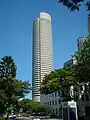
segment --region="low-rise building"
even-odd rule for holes
[[[56,91],[58,92],[54,92],[50,94],[44,95],[46,94],[41,94],[41,101],[40,99],[41,104],[47,104],[49,107],[48,112],[49,114],[53,114],[59,117],[61,117],[62,113],[61,106],[61,102],[60,91]]]
[[[78,113],[80,116],[89,115],[90,107],[90,94],[89,92],[85,90],[85,85],[81,85],[80,87],[80,84],[75,86],[71,86],[70,91],[70,95],[73,96],[74,96],[76,103],[77,101],[78,111],[79,109]],[[41,96],[41,100],[40,100],[42,104],[47,104],[49,107],[48,112],[49,114],[53,114],[62,118],[62,105],[61,105],[63,100],[66,98],[61,96],[61,92],[59,91],[56,92],[54,92],[50,94],[44,95],[43,93]],[[74,59],[76,58],[71,58],[71,59],[67,61],[64,63],[64,67],[69,67],[73,64],[75,64],[78,62]],[[89,89],[90,89],[88,85],[86,85],[88,90]]]

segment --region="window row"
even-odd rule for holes
[[[52,97],[56,97],[61,95],[60,91],[47,95],[47,98],[50,99]]]
[[[47,102],[46,104],[50,105],[48,106],[54,105],[61,104],[61,100],[59,98],[58,100]]]

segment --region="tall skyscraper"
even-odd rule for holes
[[[88,16],[88,32],[90,36],[90,13]]]
[[[80,37],[77,39],[77,43],[78,51],[82,50],[84,42],[85,42],[86,38],[87,37]]]
[[[87,37],[80,37],[77,39],[77,43],[78,51],[81,50],[82,50],[84,42],[85,42],[86,38]],[[88,14],[88,32],[90,36],[90,14]]]
[[[33,43],[32,58],[32,99],[35,101],[40,101],[40,87],[42,82],[45,75],[46,74],[50,73],[52,69],[52,33],[51,20],[51,16],[47,13],[41,12],[40,15],[40,17],[36,19],[33,23]]]

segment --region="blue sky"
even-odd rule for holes
[[[79,12],[70,12],[67,8],[62,5],[57,3],[59,1],[57,0],[0,0],[0,58],[1,58],[6,55],[9,56],[9,55],[14,57],[17,67],[18,71],[17,72],[17,78],[23,80],[29,80],[31,83],[32,79],[32,22],[38,17],[40,12],[49,12],[52,16],[52,27],[53,47],[53,68],[58,68],[64,65],[62,64],[69,59],[72,54],[76,51],[77,47],[77,38],[81,36],[85,36],[88,34],[87,25],[87,16],[88,14],[85,8],[83,7],[81,8]],[[31,94],[27,96],[31,98]]]

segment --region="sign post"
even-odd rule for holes
[[[62,114],[63,120],[78,120],[77,111],[77,107],[76,102],[72,100],[73,101],[63,102],[62,103]]]

